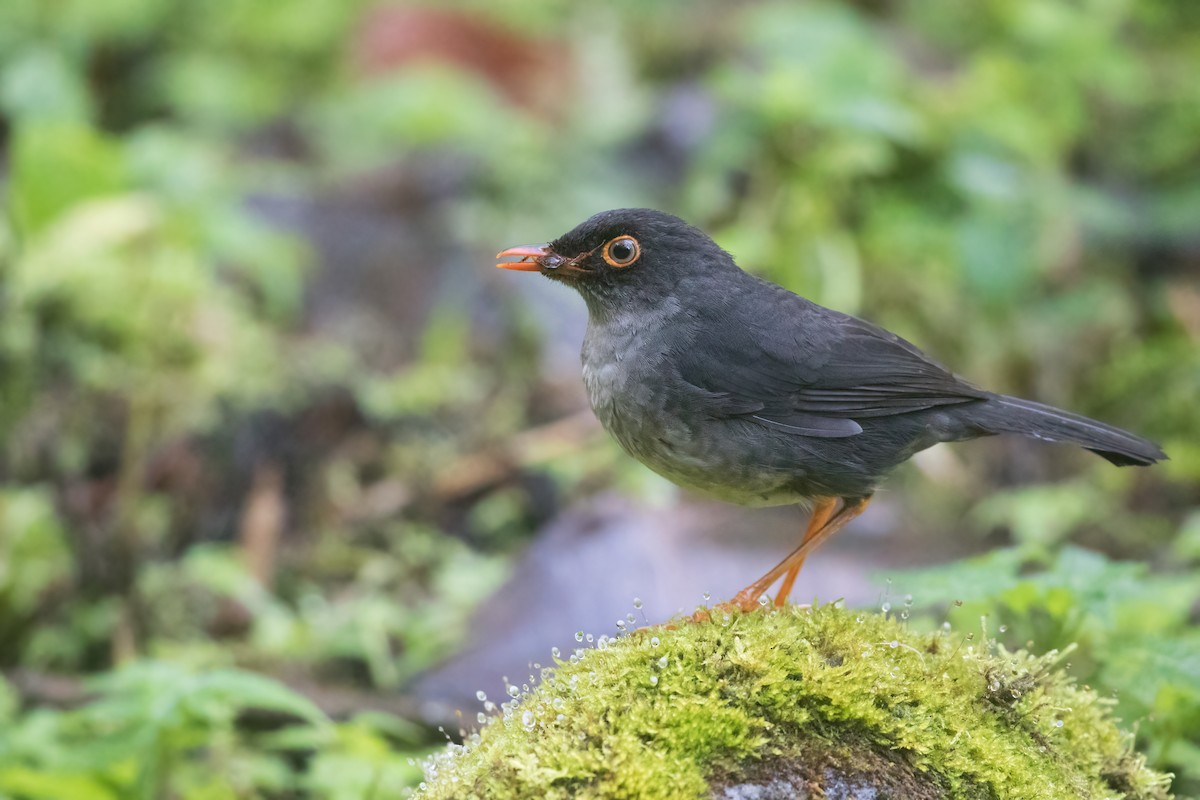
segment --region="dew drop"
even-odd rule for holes
[[[643,605],[643,602],[640,597],[633,597],[633,607],[636,609],[641,609]]]
[[[1005,633],[1008,629],[1006,625],[1000,625],[998,628],[999,633]]]
[[[584,639],[584,633],[581,629],[575,633],[575,640],[578,642],[582,642]]]
[[[667,667],[669,662],[668,661],[668,657],[664,655],[664,656],[660,658],[657,662],[658,668],[663,669]]]
[[[477,701],[483,702],[487,702],[487,697],[484,691],[480,690],[476,692]]]
[[[946,620],[948,621],[944,621],[942,626],[944,630],[949,631],[950,631],[952,626],[951,625],[950,621]]]
[[[760,606],[765,607],[771,602],[768,596],[764,594],[758,598],[758,602]]]
[[[508,695],[513,698],[517,698],[520,694],[520,690],[517,686],[513,685],[509,685],[506,690]]]
[[[589,643],[593,642],[594,638],[592,634],[588,633],[585,638],[588,643]]]
[[[622,631],[626,630],[627,625],[626,621],[622,619],[618,619],[615,624],[618,629]]]
[[[649,679],[650,685],[655,686],[659,683],[659,679],[658,675],[652,674]]]
[[[557,646],[551,647],[551,653],[552,657],[556,660],[560,658],[561,652]]]
[[[627,623],[631,624],[635,622],[636,618],[634,614],[630,613],[626,615],[626,619]]]
[[[906,594],[904,600],[905,605],[910,607],[914,604],[914,599],[912,594]]]
[[[856,616],[856,622],[860,624],[864,622],[865,618],[862,614]]]
[[[650,643],[652,647],[657,648],[660,644],[660,639],[656,636],[650,638]]]
[[[525,710],[522,715],[522,724],[528,729],[533,727],[534,723],[534,714],[529,710]]]
[[[477,712],[477,720],[479,724],[485,724],[487,720],[487,715],[483,712]]]
[[[893,641],[889,642],[889,647],[893,649],[897,648],[899,644],[898,640],[891,640]]]
[[[889,613],[891,609],[891,603],[886,601],[881,604],[881,611],[885,614]]]
[[[1060,719],[1054,721],[1054,726],[1057,728],[1062,728],[1064,725],[1064,721]]]

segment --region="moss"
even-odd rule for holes
[[[1057,653],[1040,657],[972,644],[962,633],[916,633],[891,618],[825,607],[734,615],[716,622],[650,630],[601,643],[544,672],[541,683],[494,715],[479,733],[430,762],[422,798],[701,798],[734,785],[786,778],[792,786],[823,787],[829,778],[880,788],[879,797],[1024,798],[1169,798],[1168,777],[1149,770],[1111,718],[1109,702],[1071,682],[1059,666]]]

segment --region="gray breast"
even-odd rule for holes
[[[638,314],[614,315],[601,324],[591,322],[582,347],[583,377],[590,403],[601,423],[629,454],[659,474],[687,488],[728,501],[746,505],[774,505],[800,502],[804,497],[792,487],[797,474],[766,463],[740,433],[737,426],[749,424],[685,413],[690,403],[681,395],[692,389],[674,372],[664,344],[688,338],[678,327],[667,335],[663,327],[688,323],[671,307]]]

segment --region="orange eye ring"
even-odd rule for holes
[[[620,269],[633,265],[641,257],[640,244],[632,236],[622,235],[611,240],[604,245],[602,252],[602,256],[605,262],[612,267]]]

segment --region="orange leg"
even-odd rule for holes
[[[839,502],[839,498],[817,498],[801,541],[801,546],[805,543],[828,522]],[[788,570],[783,579],[779,591],[774,600],[774,606],[783,607],[786,603],[803,563],[801,558],[797,563]]]
[[[858,515],[867,507],[871,497],[862,497],[851,499],[843,499],[841,507],[813,531],[811,526],[806,532],[802,543],[778,564],[759,579],[736,595],[728,604],[746,612],[756,609],[759,605],[758,600],[774,582],[782,576],[794,570],[798,571],[807,556]],[[813,518],[822,506],[818,505]]]

